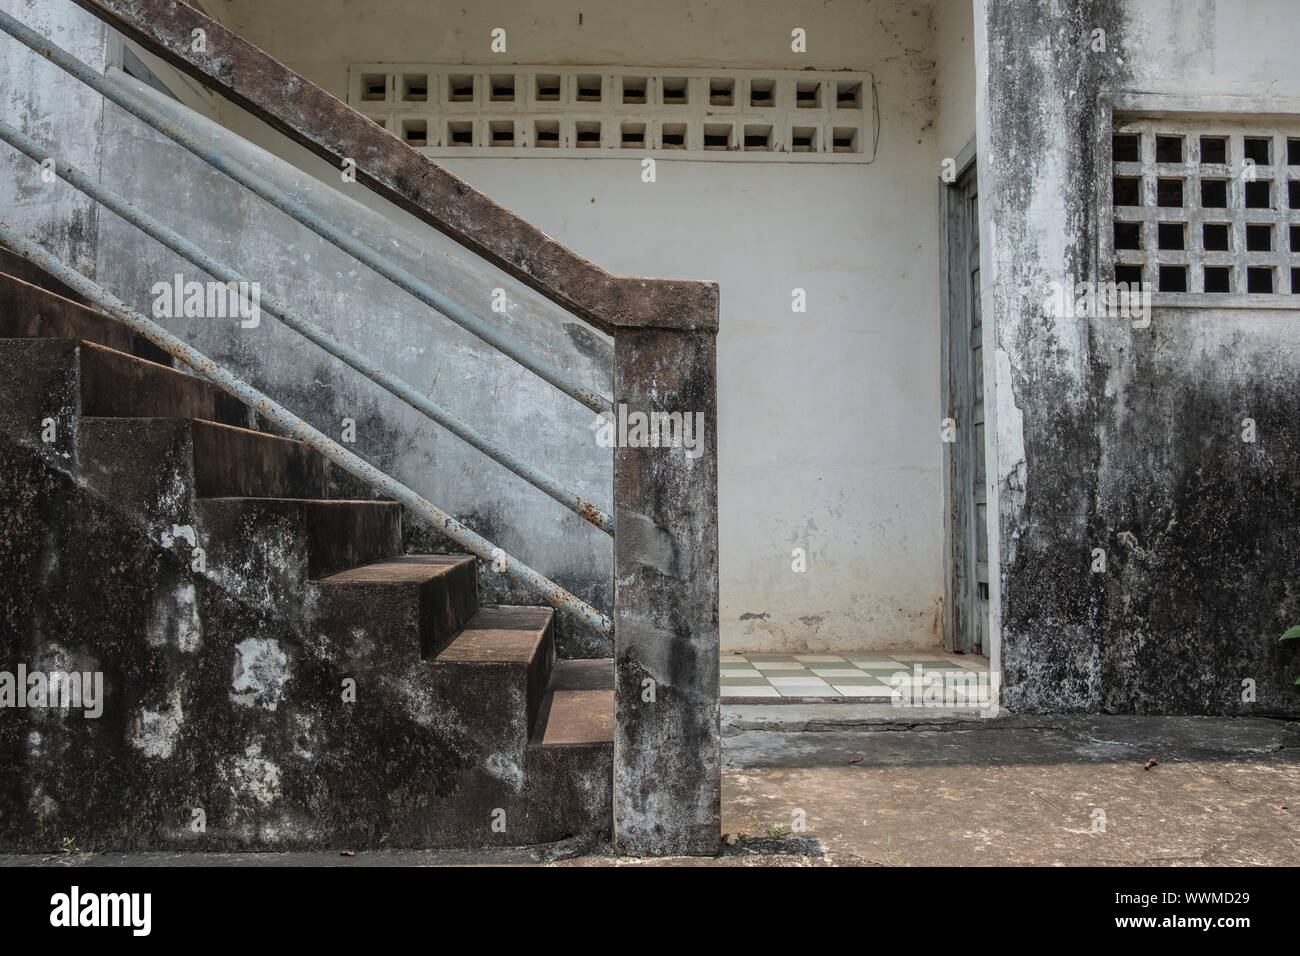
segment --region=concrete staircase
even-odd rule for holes
[[[402,507],[396,502],[355,498],[356,483],[307,444],[269,433],[254,412],[199,378],[171,367],[169,356],[112,320],[35,284],[50,285],[6,258],[0,266],[33,282],[0,273],[0,670],[101,672],[104,676],[103,715],[48,708],[0,710],[0,844],[11,850],[51,851],[70,837],[84,850],[161,848],[258,849],[521,845],[602,836],[611,826],[613,662],[556,660],[551,609],[479,605],[476,559],[460,554],[404,554]]]

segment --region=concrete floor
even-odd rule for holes
[[[1295,865],[1300,862],[1300,726],[1272,720],[1106,716],[1017,718],[951,723],[944,729],[784,730],[748,730],[753,714],[746,720],[732,720],[725,750],[723,829],[750,833],[793,821],[796,808],[805,812],[806,835],[816,837],[828,863],[883,865]]]
[[[337,852],[278,854],[148,854],[83,856],[61,862],[92,866],[189,864],[222,866],[603,865],[771,866],[880,865],[1295,865],[1300,862],[1300,725],[1279,720],[1097,716],[981,718],[935,712],[902,716],[890,705],[784,704],[728,708],[724,721],[723,830],[740,838],[717,858],[640,861],[616,858],[600,847],[569,845],[493,851],[374,851],[343,857]],[[51,865],[57,858],[0,856],[0,865]]]

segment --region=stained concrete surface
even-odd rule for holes
[[[179,854],[0,856],[0,865],[291,866],[548,865],[832,866],[837,865],[1296,865],[1300,857],[1300,724],[1271,719],[1113,716],[1007,717],[945,724],[897,721],[844,730],[799,731],[802,708],[778,705],[787,729],[759,731],[742,726],[761,722],[752,706],[741,719],[729,712],[724,739],[723,830],[742,837],[717,857],[638,860],[613,856],[607,846],[565,842],[532,848],[438,851],[371,851],[343,857],[337,851],[273,854]],[[805,811],[806,831],[790,833],[795,808]],[[1097,809],[1105,812],[1105,830],[1094,829]]]
[[[818,838],[829,861],[840,865],[1293,865],[1300,861],[1300,725],[1265,719],[1162,718],[1094,715],[1047,718],[1015,717],[953,725],[947,729],[804,732],[742,731],[726,739],[723,830],[752,832],[782,823],[790,827],[796,807],[806,813],[806,834]]]

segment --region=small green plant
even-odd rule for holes
[[[887,838],[885,849],[886,849],[888,855],[893,855],[889,853],[892,846],[892,835]],[[898,859],[893,861],[891,865],[896,866],[901,866],[905,865],[903,858],[899,857]]]
[[[62,865],[69,865],[73,862],[72,858],[74,854],[80,854],[81,852],[74,838],[69,837],[65,837],[62,842],[61,853],[63,854],[59,861]]]
[[[1280,638],[1280,641],[1296,640],[1300,638],[1300,625],[1289,628]],[[1300,677],[1296,677],[1295,685],[1300,686]]]
[[[756,813],[751,813],[751,819],[757,831],[761,831],[771,838],[781,838],[786,834],[790,827],[790,825],[782,821],[777,821],[771,824],[765,825],[761,823]]]

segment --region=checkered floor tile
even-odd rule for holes
[[[721,698],[842,697],[862,698],[863,703],[890,703],[895,692],[889,680],[901,671],[914,676],[918,664],[924,671],[953,670],[984,672],[987,676],[988,664],[987,658],[971,655],[863,652],[834,655],[724,654],[721,659]]]

